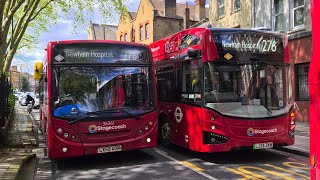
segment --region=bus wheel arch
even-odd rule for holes
[[[170,130],[169,117],[164,113],[160,113],[159,117],[158,130],[158,142],[163,145],[167,147],[171,145],[170,134]]]

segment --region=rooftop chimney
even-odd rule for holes
[[[164,8],[165,16],[170,17],[175,17],[176,15],[176,0],[164,0],[165,5]]]
[[[185,4],[184,18],[183,25],[184,25],[184,29],[188,29],[190,26],[190,10],[188,6],[188,3]]]
[[[195,11],[196,15],[197,16],[199,17],[199,21],[200,21],[206,18],[206,14],[205,5],[206,0],[195,0],[195,5],[196,3],[195,7]]]

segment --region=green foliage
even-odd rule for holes
[[[13,93],[13,92],[12,88],[9,95],[9,102],[8,103],[10,112],[12,112],[14,110],[15,102],[15,97]]]
[[[123,3],[124,0],[45,0],[1,0],[0,3],[0,50],[0,70],[8,72],[14,55],[18,52],[29,50],[35,47],[39,40],[39,35],[43,32],[48,31],[49,28],[53,26],[59,21],[66,20],[72,22],[75,29],[83,29],[87,26],[86,22],[89,22],[91,15],[98,14],[104,19],[109,20],[115,14],[119,14],[125,10],[125,7]]]
[[[29,91],[30,87],[29,88],[29,83],[27,78],[23,76],[21,80],[22,86],[21,85],[21,90],[27,92],[25,91]]]

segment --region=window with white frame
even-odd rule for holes
[[[225,15],[224,9],[225,5],[225,4],[224,0],[218,0],[218,17],[221,17]]]
[[[233,0],[233,11],[237,11],[240,10],[241,2],[240,0]]]
[[[274,20],[274,30],[277,31],[284,30],[284,17],[283,13],[284,9],[284,5],[283,0],[274,0],[274,7],[275,11]]]
[[[292,15],[293,21],[293,28],[297,28],[303,26],[304,24],[304,8],[305,4],[304,0],[294,0],[293,3],[293,17]]]
[[[149,26],[148,22],[145,26],[145,37],[146,39],[149,38]]]

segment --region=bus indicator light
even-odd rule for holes
[[[291,112],[290,117],[295,117],[295,113],[293,112]]]
[[[151,139],[149,138],[147,138],[147,142],[150,143],[151,141]]]
[[[214,121],[215,119],[214,115],[213,117],[212,115],[211,120]]]
[[[65,154],[68,150],[67,148],[63,148],[62,150]]]

